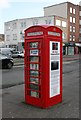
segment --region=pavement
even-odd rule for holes
[[[24,94],[25,90],[24,92],[24,84],[16,86],[15,86],[5,89],[2,90],[2,115],[7,118],[19,118],[20,115],[22,119],[23,118],[28,118],[26,117],[30,118],[34,118],[32,117],[35,116],[36,113],[36,118],[40,118],[38,117],[41,116],[42,116],[44,119],[46,114],[47,116],[46,112],[48,111],[48,117],[50,112],[51,112],[50,109],[41,109],[30,105],[26,105],[24,99],[25,99]],[[63,55],[63,61],[79,60],[79,55],[73,55],[69,56],[65,55],[64,57]],[[52,112],[54,108],[54,111],[58,119],[58,114],[59,114],[57,110],[57,108],[59,109],[61,103],[51,108]],[[65,110],[66,112],[66,108],[64,108],[64,105],[66,105],[66,103],[62,103],[61,107],[63,108],[61,109],[65,109],[64,112]],[[15,65],[20,65],[24,63],[22,62],[20,62],[15,63]],[[7,109],[8,110],[12,110],[10,111],[6,114]],[[6,100],[7,100],[5,103],[5,97],[6,95]],[[40,111],[42,110],[41,115],[40,116]],[[68,118],[67,114],[66,117],[67,118]],[[69,108],[68,112],[70,110]],[[33,111],[32,113],[30,112]],[[6,104],[7,103],[9,104]],[[70,107],[70,104],[69,105]],[[51,119],[51,116],[50,117]],[[76,116],[75,117],[76,119]]]
[[[81,56],[81,55],[77,54],[75,55],[63,55],[63,61],[68,61],[79,60]]]
[[[14,63],[14,66],[23,65],[24,65],[24,58],[15,58],[13,59]]]
[[[78,54],[74,55],[63,55],[63,61],[70,61],[79,60],[80,59],[80,55]],[[14,59],[14,66],[23,65],[24,65],[24,59],[22,58],[16,58],[18,59]]]

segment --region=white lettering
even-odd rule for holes
[[[27,33],[27,36],[34,36],[39,35],[43,35],[43,32],[39,31],[41,32],[33,32]]]
[[[60,36],[60,33],[48,31],[48,35]]]

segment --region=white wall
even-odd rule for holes
[[[39,25],[43,25],[47,24],[54,25],[54,16],[50,16],[48,17],[40,17],[28,18],[15,20],[8,22],[6,22],[4,26],[5,26],[5,32],[4,30],[5,36],[5,42],[8,46],[8,44],[11,45],[16,44],[16,45],[20,42],[24,42],[24,38],[22,38],[23,33],[24,35],[24,30],[31,26],[38,24]],[[13,40],[13,34],[17,34],[17,40]],[[16,23],[16,28],[13,27],[14,23]],[[7,36],[9,36],[9,39],[7,39]]]
[[[17,28],[18,24],[18,20],[12,20],[14,21],[7,22],[4,24],[5,32],[4,30],[5,36],[5,44],[11,44],[9,45],[13,44],[17,44],[19,42],[17,40],[19,39],[14,40],[14,34],[16,34],[17,36],[18,32],[18,26]],[[16,24],[16,27],[14,29],[14,24]]]

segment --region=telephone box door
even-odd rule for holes
[[[42,73],[41,75],[42,69],[42,54],[41,56],[42,50],[42,39],[37,39],[39,40],[28,40],[26,43],[27,49],[25,50],[26,54],[25,52],[26,56],[25,61],[25,93],[26,91],[25,97],[27,101],[27,103],[30,103],[30,105],[33,98],[33,103],[32,103],[33,105],[37,103],[37,104],[39,107],[42,101],[41,100],[42,95],[41,97],[41,85]]]

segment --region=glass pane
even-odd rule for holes
[[[32,56],[31,58],[30,56],[30,62],[39,62],[39,57]]]
[[[30,82],[37,84],[39,83],[39,79],[37,78],[30,78]]]
[[[32,71],[31,69],[30,74],[30,76],[33,76],[38,77],[39,73],[38,71]]]
[[[33,90],[39,90],[39,86],[35,84],[30,84],[30,89]]]
[[[39,98],[39,93],[34,91],[30,91],[30,94],[31,96]]]
[[[30,48],[38,48],[38,42],[31,42],[30,44]]]
[[[38,70],[39,69],[39,65],[37,64],[30,64],[30,69],[33,69]]]

